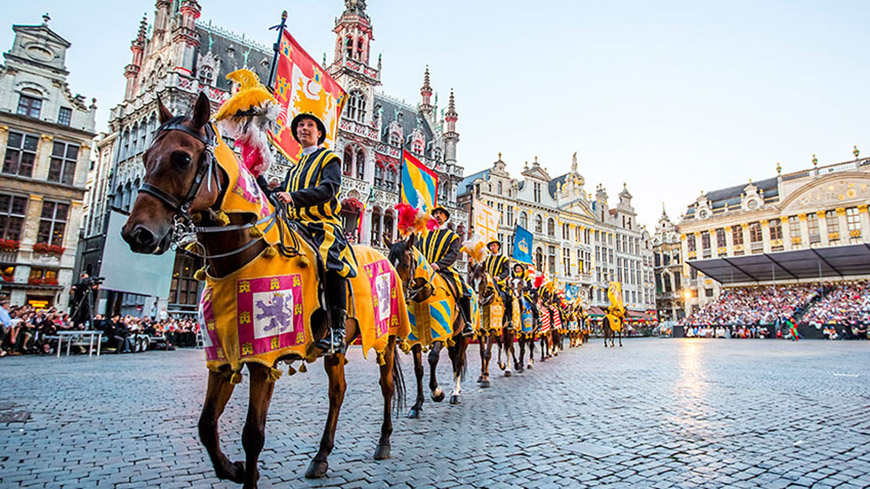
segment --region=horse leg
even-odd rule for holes
[[[417,389],[415,402],[410,411],[407,417],[414,419],[419,418],[422,410],[422,405],[424,401],[423,386],[424,367],[422,361],[422,346],[418,344],[412,347],[412,351],[414,362],[414,367]]]
[[[441,402],[445,398],[445,394],[438,384],[436,376],[437,367],[443,345],[443,341],[435,341],[428,355],[428,360],[430,367],[430,379],[429,384],[431,399],[436,402]]]
[[[384,352],[384,365],[379,366],[380,374],[380,378],[379,382],[384,400],[384,416],[381,430],[381,434],[374,457],[375,460],[382,460],[390,458],[390,452],[391,448],[390,439],[393,430],[392,423],[392,399],[395,392],[400,399],[399,404],[401,404],[401,399],[402,393],[396,390],[396,383],[398,379],[394,377],[394,371],[398,368],[395,349],[396,341],[395,336],[391,336]]]
[[[265,423],[274,388],[274,381],[270,379],[268,367],[254,363],[249,363],[248,368],[250,376],[250,395],[247,416],[242,435],[242,443],[246,457],[246,467],[244,485],[244,489],[256,489],[259,476],[258,460],[265,441]]]
[[[207,389],[201,416],[198,423],[199,437],[206,449],[214,467],[216,475],[219,479],[228,479],[239,484],[244,482],[245,464],[241,462],[231,463],[220,448],[220,441],[218,429],[218,421],[224,410],[227,403],[231,397],[235,386],[230,382],[228,377],[221,373],[209,371]]]
[[[505,368],[504,377],[512,377],[511,361],[512,345],[513,340],[510,329],[506,328],[503,331],[501,344],[505,354]]]
[[[324,368],[329,378],[329,409],[326,423],[320,444],[319,450],[310,464],[304,477],[311,479],[323,477],[328,469],[328,458],[334,446],[335,432],[339,415],[346,389],[346,383],[344,367],[345,355],[340,353],[324,357]]]
[[[461,401],[461,380],[464,367],[465,358],[465,351],[467,347],[467,338],[460,336],[452,347],[448,347],[448,352],[452,362],[454,378],[454,386],[449,400],[450,404],[459,404]]]
[[[481,335],[479,339],[479,352],[481,363],[481,372],[479,378],[477,379],[477,383],[481,383],[484,381],[486,369],[485,368],[485,344],[486,338],[481,330]]]
[[[519,373],[524,372],[525,343],[525,340],[521,336],[518,342],[519,346],[518,358],[519,362],[516,364],[516,368]]]
[[[529,350],[529,362],[527,366],[528,369],[532,369],[534,361],[534,350],[535,344],[534,333],[529,339],[527,339]]]
[[[482,358],[482,377],[483,379],[480,384],[481,388],[489,388],[491,385],[489,378],[489,370],[492,353],[491,352],[494,334],[490,332],[487,335],[484,341],[485,345],[485,351]]]
[[[623,347],[621,339],[623,334],[621,330],[618,334],[619,347]]]

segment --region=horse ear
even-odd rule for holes
[[[393,244],[388,234],[384,233],[382,237],[383,242],[386,248],[391,248]]]
[[[415,233],[411,233],[406,243],[406,249],[410,249],[411,248],[416,244],[417,236]]]
[[[165,106],[159,96],[157,98],[158,103],[159,121],[161,125],[174,117],[172,113]]]
[[[195,106],[192,119],[196,127],[201,128],[207,124],[211,116],[211,108],[209,99],[204,92],[200,92],[197,100]]]

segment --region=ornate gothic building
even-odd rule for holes
[[[656,307],[660,320],[678,320],[684,316],[683,301],[683,264],[681,258],[680,228],[671,221],[663,207],[653,238],[654,264],[656,291]]]
[[[157,0],[152,24],[144,17],[131,44],[131,63],[123,70],[127,81],[124,98],[111,112],[108,133],[98,139],[95,165],[90,177],[92,183],[87,200],[81,266],[99,274],[106,247],[115,246],[106,236],[110,211],[129,212],[144,174],[142,156],[157,126],[157,96],[176,114],[188,113],[199,92],[204,90],[216,109],[230,96],[226,74],[242,67],[253,70],[266,82],[273,50],[210,24],[198,22],[202,10],[198,0]],[[464,172],[455,159],[459,135],[456,131],[457,115],[451,95],[447,109],[441,117],[426,69],[419,107],[412,106],[375,90],[380,86],[381,57],[373,64],[371,57],[373,29],[364,0],[345,0],[345,9],[332,28],[336,35],[334,59],[327,69],[349,94],[334,151],[342,156],[344,176],[340,197],[346,232],[363,244],[381,245],[381,234],[396,235],[393,206],[397,203],[402,147],[412,153],[439,173],[439,201],[451,209],[455,224],[466,221],[465,212],[455,206],[456,187]],[[130,289],[104,292],[100,309],[135,314],[153,314],[166,307],[169,312],[195,312],[200,288],[192,274],[200,265],[191,258],[178,253],[171,277],[167,275],[168,297],[139,294],[132,279]],[[269,178],[282,179],[287,168],[280,160],[271,168]]]

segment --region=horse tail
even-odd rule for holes
[[[400,411],[404,411],[405,407],[405,401],[406,391],[403,373],[401,366],[400,353],[398,343],[395,339],[394,341],[393,350],[393,363],[392,367],[393,381],[393,396],[396,416],[398,419]]]

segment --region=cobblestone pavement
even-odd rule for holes
[[[475,344],[469,355],[471,364],[461,406],[426,401],[422,420],[397,419],[391,461],[372,461],[382,408],[375,361],[363,361],[358,349],[352,350],[348,367],[348,390],[327,479],[306,481],[302,473],[315,452],[327,410],[326,377],[318,363],[306,373],[279,379],[268,420],[266,447],[261,457],[261,487],[476,487],[480,488],[617,487],[870,487],[870,342],[631,339],[620,349],[603,349],[599,340],[564,353],[510,379],[494,376],[492,389],[480,389],[475,382],[479,362]],[[162,487],[238,487],[216,479],[196,435],[196,423],[204,391],[206,372],[201,352],[189,350],[98,358],[17,357],[0,359],[0,487]],[[247,400],[246,381],[238,389],[220,423],[224,447],[231,459],[243,459],[240,438]],[[449,391],[449,363],[444,352],[439,370],[442,385]],[[410,357],[402,357],[410,396],[413,389]]]

